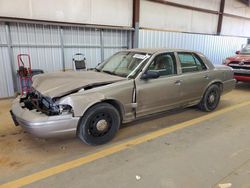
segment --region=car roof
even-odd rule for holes
[[[129,49],[125,51],[133,52],[144,53],[151,54],[165,52],[189,52],[200,53],[195,51],[183,49],[167,48],[135,48],[133,49]]]

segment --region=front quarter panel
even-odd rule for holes
[[[119,106],[123,121],[126,122],[134,119],[133,112],[132,101],[132,97],[134,86],[134,82],[131,78],[131,80],[126,80],[103,86],[94,88],[76,93],[65,97],[60,100],[60,104],[69,104],[73,109],[75,118],[76,117],[80,117],[92,106],[97,103],[107,101],[115,101]]]

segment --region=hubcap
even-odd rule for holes
[[[101,132],[106,130],[108,127],[108,122],[106,120],[102,119],[98,121],[96,125],[96,129]]]
[[[215,101],[215,97],[212,93],[209,97],[209,102],[212,103]]]

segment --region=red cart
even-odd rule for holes
[[[17,55],[18,65],[18,69],[17,74],[18,72],[20,82],[21,94],[22,95],[26,94],[31,91],[32,77],[32,71],[31,66],[30,55],[28,54],[19,54]],[[25,60],[24,62],[24,57],[26,57]]]

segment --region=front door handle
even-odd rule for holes
[[[177,80],[176,82],[175,80],[175,85],[181,85],[182,81],[183,80]]]

